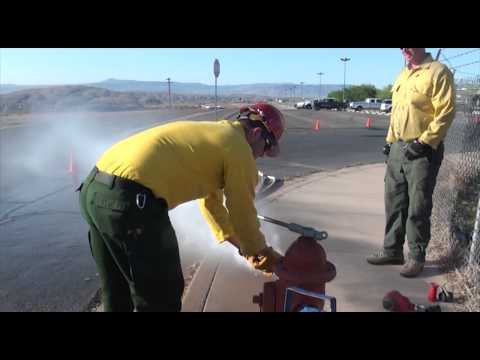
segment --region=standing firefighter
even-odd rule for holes
[[[271,274],[282,256],[266,245],[265,238],[260,229],[254,202],[258,173],[254,159],[264,156],[277,156],[279,151],[278,141],[284,130],[284,118],[280,111],[268,104],[260,103],[241,109],[236,121],[203,122],[181,121],[159,126],[134,135],[114,145],[104,153],[82,185],[80,195],[82,214],[90,226],[89,237],[90,245],[101,279],[104,311],[180,311],[184,284],[176,236],[168,215],[168,211],[183,203],[199,198],[201,211],[219,242],[228,241],[235,245],[255,269]],[[223,204],[224,194],[226,199],[226,209]]]
[[[406,277],[415,277],[423,271],[427,247],[430,240],[430,220],[432,208],[432,197],[437,175],[443,159],[444,149],[443,141],[455,116],[455,90],[453,76],[447,67],[436,61],[422,48],[400,48],[408,66],[403,69],[393,85],[392,110],[390,125],[383,153],[388,156],[385,180],[385,198],[386,224],[383,251],[368,258],[368,262],[373,265],[404,264],[403,247],[406,233],[410,256],[399,274]]]

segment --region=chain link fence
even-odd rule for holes
[[[479,205],[480,181],[480,76],[468,79],[462,79],[460,86],[457,82],[457,109],[456,116],[445,140],[445,156],[437,179],[437,183],[433,196],[434,206],[432,212],[432,236],[431,257],[451,271],[449,283],[460,298],[460,310],[467,311],[480,311],[479,267],[480,261],[480,243],[479,224],[480,210]]]

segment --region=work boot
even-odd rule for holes
[[[420,274],[423,270],[424,266],[424,262],[417,261],[415,260],[409,259],[405,265],[401,268],[400,275],[405,276],[403,277],[411,278],[415,277]]]
[[[367,262],[373,265],[400,265],[404,264],[404,258],[403,254],[399,255],[394,255],[394,256],[386,254],[383,250],[371,256],[367,257]]]

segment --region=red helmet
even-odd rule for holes
[[[267,130],[274,136],[276,143],[267,153],[268,156],[277,156],[279,152],[279,147],[278,142],[282,135],[285,129],[285,119],[282,113],[278,109],[271,105],[266,103],[257,103],[247,107],[242,107],[240,110],[240,116],[247,116],[250,120],[257,121],[261,121]]]

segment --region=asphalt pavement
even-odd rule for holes
[[[107,113],[71,113],[37,114],[13,127],[0,129],[0,311],[19,311],[23,312],[38,311],[84,311],[99,289],[100,283],[88,244],[86,223],[81,217],[78,205],[78,195],[75,190],[79,183],[88,173],[101,153],[116,141],[132,133],[163,123],[179,119],[211,119],[215,112],[196,109],[182,110]],[[182,253],[185,272],[197,259],[196,245],[185,241],[189,246]],[[225,116],[225,111],[219,112],[219,116]]]
[[[75,187],[88,172],[97,158],[109,145],[131,133],[166,122],[184,118],[199,120],[214,120],[214,112],[192,110],[186,110],[109,113],[53,114],[35,116],[24,124],[14,128],[1,128],[0,133],[1,166],[0,179],[0,230],[2,234],[0,244],[0,311],[83,311],[99,288],[99,281],[86,239],[87,228],[79,212]],[[287,129],[281,143],[282,152],[277,159],[259,159],[258,168],[266,174],[285,179],[289,183],[341,169],[379,163],[383,160],[380,150],[383,145],[389,117],[371,115],[373,127],[365,128],[368,115],[342,112],[299,110],[285,110]],[[172,211],[172,220],[177,232],[184,271],[199,263],[218,248],[194,204],[187,204]],[[308,225],[312,212],[305,212],[303,202],[296,204],[295,195],[284,219],[295,219]],[[338,213],[334,223],[348,221],[344,214]],[[234,109],[218,112],[218,117],[229,117]],[[69,173],[70,158],[74,159],[75,173]],[[284,203],[279,209],[287,209]]]

